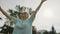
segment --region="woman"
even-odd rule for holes
[[[45,2],[47,0],[42,0],[38,7],[36,9],[32,14],[31,12],[31,17],[28,19],[29,16],[27,12],[20,13],[19,18],[20,16],[20,19],[13,17],[6,13],[1,7],[0,5],[0,10],[11,22],[15,23],[15,28],[14,26],[13,34],[32,34],[32,23],[35,18],[36,14],[40,8],[44,1]]]

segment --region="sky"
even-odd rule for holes
[[[36,15],[36,17],[32,25],[36,27],[38,31],[39,30],[46,30],[50,31],[52,26],[53,25],[54,25],[56,32],[60,32],[60,26],[59,28],[60,24],[60,0],[47,0],[46,3],[45,1]],[[31,9],[35,10],[41,1],[42,0],[0,0],[0,6],[7,12],[6,10],[11,9],[15,9],[16,4],[17,5],[33,8]],[[5,17],[0,11],[0,17],[4,18],[2,19],[4,20],[0,20],[0,26],[3,26],[5,21],[4,17],[5,19]]]

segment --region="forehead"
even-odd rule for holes
[[[23,14],[29,14],[26,12],[22,12],[24,13],[20,13],[20,15]]]

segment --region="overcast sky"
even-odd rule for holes
[[[41,8],[37,14],[35,19],[33,23],[34,26],[36,26],[37,30],[45,30],[45,29],[49,31],[51,30],[51,27],[53,24],[57,32],[60,32],[60,0],[48,0],[45,2],[44,3]],[[0,0],[0,6],[5,10],[7,10],[11,8],[12,9],[14,9],[16,5],[19,5],[29,7],[33,9],[34,10],[35,10],[41,1],[42,0]],[[4,21],[0,20],[0,25],[1,27],[4,23],[5,19],[4,20],[5,16],[0,12],[0,17],[4,18],[3,19],[3,20]]]

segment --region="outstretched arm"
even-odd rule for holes
[[[36,14],[38,12],[42,5],[46,0],[41,0],[41,2],[37,8],[36,9],[34,13]]]
[[[1,7],[0,5],[0,10],[10,21],[12,17],[4,11]]]

